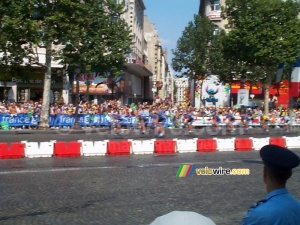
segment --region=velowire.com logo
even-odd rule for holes
[[[181,164],[177,172],[176,177],[191,177],[194,172],[196,172],[197,175],[250,175],[250,169],[248,168],[232,168],[234,169],[228,168],[219,167],[217,168],[211,168],[207,167],[201,168],[196,168],[196,166],[191,164]]]

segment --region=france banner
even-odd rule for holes
[[[31,126],[37,126],[39,121],[39,116],[29,116],[26,114],[0,114],[0,123],[3,122],[7,122],[10,124],[8,125],[14,127]]]
[[[118,122],[121,126],[132,127],[139,123],[138,119],[134,116],[121,116],[118,121],[114,121],[111,117],[107,117],[106,115],[98,114],[78,114],[78,122],[80,126],[110,126],[114,124],[114,122]],[[32,126],[38,126],[39,120],[39,115],[30,116],[26,114],[13,114],[15,115],[7,114],[0,114],[0,122],[8,122],[9,126],[13,127]],[[49,115],[49,127],[72,127],[75,122],[75,115],[60,114],[55,115]],[[165,116],[165,121],[164,126],[168,127],[173,125],[173,121],[169,117]],[[153,123],[153,117],[147,117],[145,123],[146,127]]]

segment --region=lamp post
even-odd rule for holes
[[[74,125],[73,124],[73,129],[77,130],[82,128],[79,125],[78,118],[79,120],[78,116],[79,117],[78,113],[79,107],[79,80],[80,72],[80,68],[76,68],[75,71],[76,87],[76,101],[75,99],[76,103],[75,114],[74,113],[75,118]]]
[[[240,89],[245,89],[246,76],[243,74],[241,76],[241,82]]]
[[[56,90],[54,93],[54,101],[56,104],[59,100],[59,96],[60,98],[59,94],[58,90],[57,92]]]
[[[136,93],[134,93],[134,103],[136,106]]]

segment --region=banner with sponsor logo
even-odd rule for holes
[[[214,105],[218,107],[221,106],[227,106],[229,105],[230,93],[230,88],[229,84],[223,84],[216,75],[210,75],[202,81],[198,82],[199,81],[196,81],[195,88],[195,107],[200,107],[201,103],[199,102],[202,102],[206,106],[210,106]]]
[[[0,114],[0,123],[4,121],[8,122],[11,127],[33,126],[37,126],[39,121],[39,116],[34,116],[30,117],[26,114],[18,114],[14,115],[8,114]],[[93,115],[89,114],[78,114],[78,122],[80,126],[110,126],[114,124],[114,120],[109,116],[101,114],[97,114]],[[75,115],[57,114],[59,115],[50,115],[49,119],[51,119],[49,123],[50,127],[64,127],[73,126],[75,121]],[[127,126],[131,127],[138,124],[138,119],[134,116],[121,116],[118,122],[121,126]],[[165,116],[165,121],[164,126],[168,127],[173,125],[173,120],[169,117]],[[153,117],[146,117],[145,125],[149,125],[153,123]]]
[[[125,91],[125,75],[123,74],[119,76],[115,77],[109,77],[109,74],[107,74],[107,77],[100,76],[100,75],[94,72],[85,72],[87,73],[82,73],[75,75],[74,74],[73,93],[76,93],[76,79],[78,79],[79,83],[79,93],[84,94],[88,93],[87,92],[88,90],[89,94],[111,94],[112,92],[116,94],[123,94]]]
[[[238,90],[237,105],[243,105],[248,106],[249,104],[249,90],[245,89],[240,89]]]
[[[0,123],[5,121],[9,123],[9,125],[13,127],[30,126],[37,126],[39,121],[39,116],[33,116],[31,117],[26,114],[0,114]]]

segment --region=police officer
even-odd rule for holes
[[[290,194],[286,188],[286,183],[292,174],[292,169],[298,166],[300,161],[299,157],[291,151],[285,148],[275,145],[265,145],[260,151],[260,155],[264,163],[263,176],[268,195],[262,200],[253,205],[249,210],[243,220],[243,225],[296,225],[300,224],[300,202]]]

